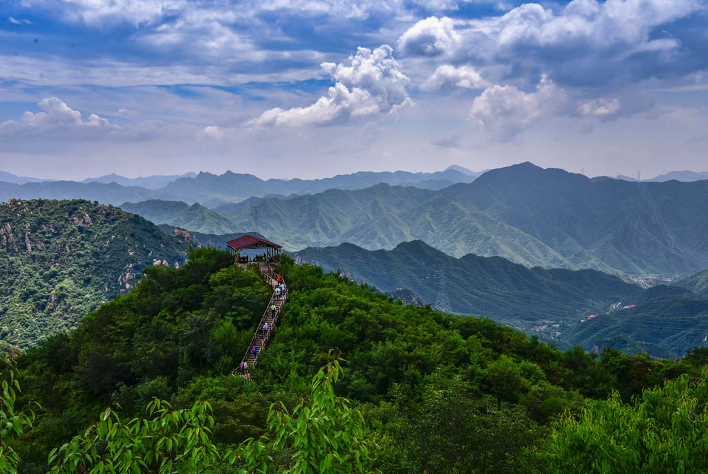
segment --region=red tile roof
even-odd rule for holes
[[[243,236],[227,242],[227,246],[234,249],[234,250],[238,250],[244,247],[259,243],[263,245],[263,248],[268,248],[266,247],[281,249],[281,246],[272,242],[268,240],[248,235]]]

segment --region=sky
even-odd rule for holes
[[[672,170],[708,171],[708,0],[620,0],[525,3],[507,0],[0,0],[0,170],[20,175],[56,179],[80,179],[114,172],[129,177],[197,171],[251,173],[263,178],[318,178],[364,170],[437,171],[456,164],[478,171],[525,161],[592,175],[654,176]]]

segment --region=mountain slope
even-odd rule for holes
[[[616,277],[592,270],[575,271],[558,269],[528,268],[499,257],[486,258],[470,254],[458,259],[445,254],[418,240],[401,244],[391,251],[368,251],[347,243],[336,247],[304,249],[296,254],[304,261],[315,263],[327,270],[341,269],[358,281],[371,284],[385,292],[392,292],[402,288],[409,289],[423,302],[435,304],[441,291],[446,291],[453,312],[471,315],[483,315],[505,324],[529,331],[532,327],[557,323],[572,324],[592,313],[608,311],[611,305],[636,298],[643,290]],[[556,332],[547,327],[549,333]]]
[[[174,266],[184,262],[187,246],[178,240],[163,233],[154,225],[140,217],[126,213],[115,207],[98,205],[85,201],[12,200],[0,206],[0,279],[4,282],[0,287],[0,341],[22,347],[34,345],[42,338],[75,327],[81,317],[101,304],[131,289],[145,267],[154,264]]]
[[[700,272],[679,281],[674,285],[686,289],[694,293],[704,297],[708,297],[708,270]]]
[[[148,200],[136,203],[127,202],[120,205],[120,208],[127,212],[138,214],[156,224],[166,224],[196,232],[211,234],[225,234],[237,232],[239,228],[228,219],[209,209],[197,203],[190,205],[181,201]]]
[[[630,273],[689,274],[708,266],[708,241],[700,237],[708,230],[708,181],[681,183],[674,181],[663,183],[634,183],[604,178],[591,179],[559,170],[539,168],[529,163],[487,172],[470,185],[456,185],[439,192],[462,205],[485,213],[539,240],[558,252],[573,265],[607,270],[612,269]]]

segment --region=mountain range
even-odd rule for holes
[[[197,202],[209,207],[214,207],[222,204],[242,201],[250,197],[281,196],[316,193],[331,189],[361,189],[382,183],[412,186],[427,189],[441,189],[456,183],[473,181],[479,174],[461,167],[433,173],[413,173],[404,171],[388,172],[361,172],[329,178],[312,180],[294,179],[275,179],[263,180],[253,175],[229,172],[219,175],[205,172],[176,176],[155,176],[131,179],[115,175],[87,179],[83,182],[34,180],[8,175],[8,181],[0,180],[0,202],[13,198],[24,199],[42,198],[47,199],[67,199],[78,198],[97,201],[104,204],[118,205],[122,203],[155,199],[184,201],[190,204]]]
[[[614,276],[592,270],[575,271],[559,269],[527,268],[499,257],[481,257],[470,254],[458,259],[447,255],[419,241],[401,243],[392,250],[369,251],[350,244],[321,248],[308,248],[294,254],[297,260],[321,266],[326,272],[338,270],[358,282],[373,285],[379,290],[410,302],[414,294],[416,302],[431,304],[438,308],[459,314],[484,316],[554,343],[564,349],[579,344],[588,350],[607,346],[630,352],[645,352],[657,357],[680,357],[695,346],[708,346],[704,339],[708,332],[708,300],[680,287],[659,286],[645,289]]]
[[[651,183],[634,183],[608,178],[590,178],[556,169],[543,169],[528,163],[486,172],[472,183],[459,183],[438,191],[382,184],[363,190],[329,190],[323,193],[282,199],[266,198],[219,206],[214,209],[242,228],[254,228],[257,214],[259,231],[293,251],[310,246],[329,246],[347,242],[369,249],[391,249],[401,242],[419,239],[452,256],[461,257],[469,253],[481,256],[500,256],[527,266],[559,267],[573,269],[590,268],[612,273],[665,275],[672,278],[689,275],[708,267],[708,241],[704,237],[708,232],[708,181]]]

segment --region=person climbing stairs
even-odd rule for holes
[[[241,375],[250,381],[250,376],[248,373],[256,367],[258,363],[258,358],[267,345],[281,313],[283,306],[287,300],[287,288],[284,284],[282,276],[275,274],[272,263],[262,262],[259,266],[260,273],[268,284],[270,285],[273,291],[267,307],[256,329],[250,344],[238,368],[234,369],[231,374],[232,376]],[[243,367],[247,367],[246,373],[244,373]]]

